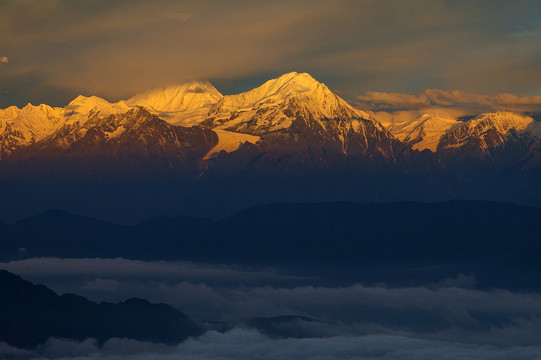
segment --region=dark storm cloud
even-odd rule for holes
[[[541,51],[539,43],[541,25],[536,16],[541,10],[541,3],[534,1],[457,1],[435,0],[394,1],[310,0],[262,2],[205,0],[201,1],[113,1],[10,0],[0,3],[0,40],[2,55],[9,58],[9,66],[0,67],[0,93],[10,93],[11,101],[19,105],[31,101],[63,105],[79,93],[100,95],[112,100],[126,97],[153,87],[194,79],[209,79],[222,85],[225,92],[242,90],[234,86],[236,78],[252,85],[249,79],[260,79],[295,70],[309,72],[348,98],[369,91],[390,91],[415,92],[428,88],[455,89],[478,93],[509,92],[523,96],[539,94]],[[4,84],[5,79],[27,78],[31,75],[40,80],[31,86],[15,87],[12,81]],[[69,89],[68,93],[50,91],[51,89]]]

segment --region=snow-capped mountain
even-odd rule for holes
[[[7,120],[2,122],[6,130],[2,130],[5,152],[11,152],[43,140],[66,125],[70,129],[86,129],[85,124],[92,119],[119,113],[124,113],[137,106],[142,106],[168,123],[177,126],[200,126],[212,128],[218,134],[219,142],[205,157],[224,151],[229,152],[236,150],[242,143],[248,142],[254,144],[260,141],[262,135],[283,131],[293,134],[295,138],[317,135],[320,141],[324,139],[340,152],[351,154],[367,154],[371,148],[389,158],[394,157],[394,151],[389,143],[396,142],[390,133],[366,113],[356,109],[334,94],[323,84],[304,73],[300,74],[293,72],[267,82],[253,90],[239,94],[223,96],[207,81],[193,82],[150,91],[116,103],[94,96],[89,97],[79,96],[64,108],[51,108],[44,105],[32,113],[14,108],[5,110]],[[17,113],[18,117],[11,114]]]
[[[64,125],[52,134],[24,149],[15,156],[19,159],[29,157],[56,157],[60,156],[77,157],[90,157],[105,156],[113,159],[120,158],[159,159],[167,161],[173,166],[172,161],[177,161],[183,164],[188,160],[199,160],[213,148],[218,142],[218,137],[213,131],[197,127],[182,127],[170,125],[142,107],[136,106],[126,112],[102,117],[98,112],[84,122],[80,121]]]
[[[504,144],[507,140],[518,137],[523,137],[533,139],[541,139],[541,127],[539,123],[534,121],[534,119],[528,116],[507,112],[495,112],[482,114],[466,122],[461,126],[456,127],[443,136],[438,147],[440,151],[452,149],[459,149],[473,146],[483,150],[487,150],[498,147]]]
[[[105,116],[113,114],[126,112],[132,108],[123,101],[115,103],[111,103],[106,100],[96,96],[87,97],[80,95],[68,104],[64,109],[65,111],[64,116],[68,118],[68,122],[72,123],[78,121],[84,123],[88,118],[98,114],[101,116]]]
[[[0,109],[0,159],[4,158],[20,148],[29,146],[45,138],[66,125],[72,125],[76,123],[84,124],[90,118],[96,115],[105,116],[128,111],[131,107],[127,105],[123,101],[115,103],[110,103],[106,100],[95,96],[87,97],[83,96],[79,96],[63,108],[57,107],[53,107],[43,104],[36,106],[29,104],[20,109],[14,106],[4,109]]]
[[[40,140],[63,126],[65,122],[65,113],[64,109],[58,108],[53,108],[47,105],[34,106],[29,104],[20,109],[14,106],[4,109],[0,109],[0,158],[1,160],[20,148],[28,146]]]
[[[42,104],[37,106],[30,104],[20,109],[14,106],[4,109],[0,109],[0,159],[4,158],[17,150],[39,142],[65,126],[84,128],[86,121],[97,116],[102,117],[114,114],[125,113],[137,106],[143,106],[150,112],[175,125],[192,126],[204,120],[210,107],[223,96],[208,82],[191,82],[184,84],[150,91],[133,97],[127,100],[113,103],[96,96],[85,97],[80,95],[63,108],[50,106]]]
[[[142,94],[136,95],[125,102],[130,106],[136,105],[145,107],[152,111],[161,112],[170,112],[191,111],[212,106],[214,104],[223,97],[208,81],[193,81],[176,86],[172,86],[161,89],[155,89]]]
[[[206,119],[209,109],[223,97],[208,81],[193,81],[183,84],[159,89],[155,89],[142,94],[137,95],[129,99],[125,102],[129,107],[138,106],[142,106],[146,108],[151,112],[159,116],[173,125],[190,126],[197,125],[202,121]]]
[[[453,128],[463,123],[454,118],[440,114],[434,113],[426,113],[418,117],[403,119],[399,117],[390,119],[386,121],[382,121],[382,124],[397,138],[414,149],[421,151],[427,149],[433,152],[437,150],[441,137]]]
[[[509,140],[530,145],[541,138],[540,124],[527,116],[506,112],[484,114],[465,122],[439,113],[427,113],[415,118],[402,119],[398,116],[384,121],[383,125],[371,115],[350,105],[308,74],[292,72],[271,80],[252,90],[238,94],[223,96],[207,81],[196,81],[146,92],[118,102],[111,102],[95,96],[79,96],[63,108],[29,104],[21,109],[11,107],[0,111],[0,158],[6,158],[24,148],[26,156],[32,151],[66,148],[90,139],[92,133],[94,143],[106,147],[124,140],[166,143],[170,140],[163,134],[153,133],[154,138],[146,138],[147,134],[133,135],[144,130],[134,122],[117,122],[122,116],[118,114],[140,113],[139,105],[171,127],[159,129],[170,132],[173,127],[187,127],[192,126],[211,129],[217,141],[202,158],[207,159],[223,151],[232,153],[246,143],[257,145],[264,153],[299,153],[308,149],[315,154],[328,152],[371,159],[383,158],[395,161],[407,146],[415,150],[427,149],[437,153],[459,152],[477,158],[488,150],[500,147]]]
[[[484,113],[452,129],[441,138],[436,154],[439,163],[444,167],[467,168],[471,162],[483,163],[487,166],[502,169],[507,168],[524,169],[532,167],[536,162],[535,158],[537,153],[534,149],[538,147],[541,140],[541,123],[528,116],[509,112],[498,112],[494,113]],[[526,161],[530,165],[525,165]]]
[[[292,72],[268,81],[255,89],[236,95],[226,95],[211,108],[205,125],[214,128],[256,135],[260,135],[282,129],[289,128],[295,119],[299,117],[308,118],[317,122],[324,126],[324,120],[353,119],[370,119],[369,114],[355,109],[346,102],[334,94],[323,84],[318,82],[308,74]]]
[[[267,82],[252,90],[236,95],[226,95],[210,109],[207,120],[200,124],[215,130],[262,136],[262,147],[268,150],[271,143],[274,152],[281,146],[290,149],[296,144],[297,151],[309,147],[313,149],[323,147],[321,151],[330,151],[353,155],[365,155],[370,157],[372,151],[387,158],[392,158],[396,151],[393,147],[396,141],[388,131],[365,112],[354,108],[345,101],[330,91],[327,86],[317,81],[308,74],[292,72]]]

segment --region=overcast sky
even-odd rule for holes
[[[112,100],[122,99],[148,89],[195,79],[208,79],[223,93],[235,93],[255,87],[265,80],[289,71],[308,72],[347,99],[353,99],[370,91],[420,94],[426,89],[459,90],[463,92],[490,95],[509,93],[519,96],[541,96],[541,2],[537,0],[399,0],[308,0],[268,1],[186,0],[182,1],[104,0],[0,0],[0,105],[23,105],[29,102],[64,106],[78,94],[97,95]]]

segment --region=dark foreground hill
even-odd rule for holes
[[[272,267],[345,281],[380,282],[403,284],[431,282],[461,273],[475,275],[481,287],[540,288],[541,268],[538,261],[541,255],[540,208],[476,201],[453,201],[442,203],[415,203],[409,202],[381,204],[330,203],[308,204],[277,204],[255,207],[219,221],[183,217],[171,218],[156,218],[134,226],[125,226],[55,211],[48,212],[13,224],[0,226],[0,252],[3,261],[33,257],[119,257],[147,260],[184,260]]]
[[[0,341],[13,346],[32,348],[44,342],[51,337],[81,340],[94,337],[100,344],[113,337],[172,344],[178,343],[190,336],[201,335],[201,328],[181,312],[166,304],[152,304],[145,300],[134,298],[115,304],[102,302],[97,304],[75,294],[58,295],[43,285],[35,285],[5,270],[0,270]]]

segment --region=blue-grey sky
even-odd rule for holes
[[[0,0],[0,106],[23,105],[29,102],[64,106],[78,94],[101,96],[114,101],[148,89],[195,79],[209,79],[222,93],[236,93],[256,86],[265,80],[290,71],[308,72],[348,100],[370,91],[418,94],[426,89],[459,90],[463,92],[490,95],[509,93],[519,96],[541,96],[541,2],[537,0],[357,0],[291,0],[287,1],[203,0],[168,1],[116,0]]]

